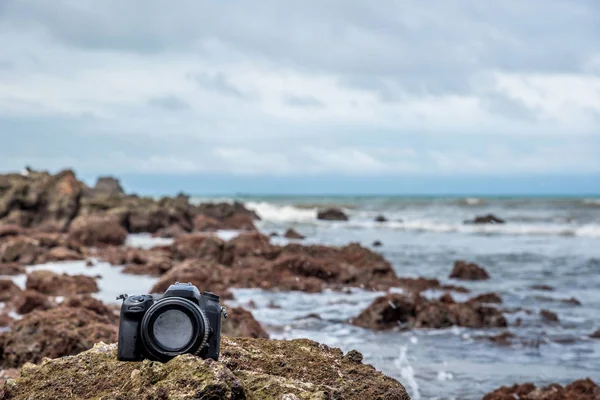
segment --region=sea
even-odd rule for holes
[[[356,349],[362,353],[366,362],[403,383],[413,399],[479,399],[486,393],[500,386],[526,382],[544,385],[555,382],[565,384],[588,376],[600,384],[600,340],[588,336],[600,328],[600,197],[407,197],[239,196],[234,198],[193,198],[195,202],[240,200],[262,218],[257,225],[264,234],[279,233],[272,241],[279,244],[289,243],[281,236],[287,228],[293,228],[307,237],[299,243],[341,246],[355,241],[381,254],[391,262],[398,276],[438,278],[441,282],[467,286],[472,293],[452,295],[458,301],[481,293],[496,292],[503,298],[502,308],[523,310],[507,314],[509,329],[471,329],[455,327],[449,329],[375,332],[350,325],[345,321],[357,315],[382,293],[352,289],[344,292],[326,291],[318,294],[240,289],[234,289],[236,299],[229,304],[246,306],[275,339],[309,338],[346,351]],[[156,278],[120,274],[120,269],[100,262],[88,269],[82,261],[29,267],[101,276],[99,298],[112,303],[118,293],[147,293]],[[454,262],[459,259],[476,262],[489,272],[491,279],[484,281],[458,281],[448,278]],[[349,216],[348,222],[317,221],[317,209],[340,206]],[[132,235],[128,240],[129,245],[144,247],[167,243],[169,239],[155,239],[147,235]],[[464,224],[465,220],[490,213],[506,220],[505,224],[483,225]],[[491,342],[485,338],[507,330],[514,334],[513,344],[503,345]],[[558,314],[559,323],[547,323],[538,314],[543,308]],[[217,233],[226,239],[236,236],[236,232],[225,231]],[[550,285],[553,291],[532,289],[533,285]],[[387,222],[374,222],[378,215],[383,215]],[[14,279],[23,286],[26,277],[21,276]],[[430,291],[425,295],[435,297],[442,293]],[[564,301],[574,297],[581,305]],[[381,241],[382,247],[372,247],[375,241]]]

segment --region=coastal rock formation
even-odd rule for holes
[[[8,279],[0,279],[0,302],[6,302],[19,295],[22,291],[12,280]]]
[[[114,265],[125,265],[123,272],[132,274],[156,276],[160,276],[170,270],[173,264],[172,253],[170,246],[164,248],[160,247],[149,249],[142,249],[130,247],[109,247],[98,249],[95,254],[102,260]]]
[[[20,314],[27,314],[33,311],[40,310],[47,310],[54,307],[55,305],[49,298],[48,296],[41,293],[35,290],[27,289],[21,293],[12,300],[11,304],[15,311]]]
[[[474,263],[469,263],[465,261],[461,260],[457,260],[454,264],[453,269],[449,276],[451,278],[463,280],[486,280],[490,278],[489,274],[483,268],[478,265]]]
[[[507,322],[501,312],[492,307],[487,307],[474,301],[461,303],[454,302],[451,298],[445,297],[440,300],[428,300],[417,294],[409,296],[395,293],[391,293],[377,298],[364,310],[356,317],[351,320],[352,324],[375,330],[386,330],[394,328],[406,329],[417,328],[446,328],[454,325],[473,328],[507,327]]]
[[[74,220],[69,229],[69,237],[73,240],[81,243],[87,246],[120,245],[124,243],[127,237],[127,231],[122,227],[118,218],[112,215],[90,215],[78,217]]]
[[[117,328],[107,317],[101,316],[85,308],[61,307],[63,306],[44,311],[35,311],[26,315],[20,320],[13,322],[11,330],[0,334],[0,365],[6,368],[17,367],[27,362],[39,363],[45,357],[51,358],[77,354],[92,347],[94,343],[101,341],[114,342],[117,338]]]
[[[341,210],[337,208],[327,208],[329,209],[319,210],[317,214],[317,219],[321,220],[340,221],[348,221],[348,216]]]
[[[228,308],[228,318],[223,320],[222,327],[222,334],[226,336],[235,337],[268,338],[270,337],[261,325],[253,316],[252,313],[241,307],[235,307],[233,308]]]
[[[78,275],[58,274],[51,271],[41,270],[36,270],[27,275],[26,288],[31,290],[35,290],[43,294],[57,296],[64,296],[76,294],[95,293],[99,290],[95,279],[91,277],[83,275]]]
[[[120,196],[126,194],[120,184],[119,180],[113,177],[109,176],[99,177],[95,186],[92,190],[93,195],[117,196]]]
[[[575,381],[563,387],[561,384],[554,383],[542,388],[538,388],[532,383],[515,384],[515,385],[508,387],[503,386],[485,395],[482,400],[513,400],[517,399],[524,400],[596,400],[600,399],[600,386],[588,378]]]
[[[381,222],[386,222],[388,221],[386,217],[382,215],[378,215],[374,220],[376,222],[383,223]]]
[[[369,365],[362,364],[359,352],[349,352],[347,357],[339,350],[304,339],[285,341],[258,339],[222,338],[220,361],[204,360],[188,354],[179,356],[165,364],[147,361],[139,362],[117,362],[116,357],[116,345],[98,344],[92,349],[75,356],[46,361],[40,365],[27,364],[22,369],[19,377],[6,383],[0,391],[0,398],[7,400],[30,398],[50,398],[75,399],[88,397],[91,392],[98,398],[139,399],[228,399],[232,400],[253,399],[277,400],[308,399],[354,399],[411,400],[405,388],[397,381],[382,374]]]
[[[284,237],[290,239],[303,239],[306,237],[295,230],[291,228],[284,233]]]
[[[488,214],[486,215],[476,216],[473,220],[469,220],[463,222],[466,224],[504,224],[505,222],[506,221],[498,217],[493,214]]]

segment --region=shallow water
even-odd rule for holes
[[[266,233],[275,231],[281,233],[291,226],[308,237],[300,243],[319,243],[343,245],[353,241],[369,246],[374,240],[380,240],[384,247],[374,248],[392,263],[398,275],[435,277],[443,281],[470,287],[472,295],[453,295],[457,300],[488,291],[498,292],[504,299],[503,307],[527,307],[535,314],[518,313],[506,315],[510,323],[522,317],[522,326],[508,328],[518,336],[517,344],[502,347],[479,337],[501,331],[458,328],[401,332],[373,332],[349,325],[344,321],[356,315],[380,294],[352,288],[349,293],[331,292],[312,294],[293,292],[269,292],[253,289],[235,289],[236,301],[231,303],[248,307],[274,338],[293,338],[306,337],[345,350],[356,349],[362,352],[366,362],[402,381],[414,399],[478,399],[485,393],[499,386],[528,381],[543,384],[554,382],[566,383],[586,376],[600,382],[600,340],[589,339],[588,335],[600,327],[600,202],[595,199],[451,199],[335,198],[321,200],[314,198],[246,199],[263,218],[258,227]],[[106,302],[119,303],[115,298],[120,293],[147,293],[157,279],[120,273],[120,268],[97,262],[91,269],[82,262],[48,264],[31,268],[48,268],[62,272],[100,275],[98,297]],[[485,267],[492,277],[489,281],[459,282],[447,279],[455,259],[474,261]],[[343,203],[351,218],[349,222],[315,221],[318,200],[324,204]],[[491,212],[507,220],[507,225],[478,226],[464,225],[461,221]],[[127,242],[131,245],[145,247],[168,242],[145,235],[132,235]],[[544,324],[537,313],[543,308],[557,312],[561,322],[557,325]],[[547,292],[530,289],[533,284],[549,284],[556,290]],[[576,297],[583,304],[577,307],[557,300]],[[392,222],[376,223],[371,220],[378,214],[384,214]],[[236,232],[219,232],[224,239],[232,238]],[[284,244],[287,239],[273,238],[274,242]],[[23,285],[24,275],[15,279]],[[426,293],[433,297],[441,293]]]

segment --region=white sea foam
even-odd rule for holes
[[[394,364],[399,371],[403,382],[409,389],[411,397],[416,400],[421,399],[421,395],[419,391],[419,386],[415,377],[414,369],[408,360],[407,353],[407,347],[403,345],[400,349],[400,355],[394,360]]]
[[[290,205],[280,205],[267,202],[249,202],[245,204],[247,208],[253,210],[264,220],[276,222],[306,222],[315,221],[317,216],[317,208],[301,208]]]
[[[168,245],[173,244],[173,239],[169,238],[152,237],[152,235],[148,233],[140,233],[138,234],[131,234],[127,236],[126,243],[127,246],[141,248],[150,248],[155,246]]]

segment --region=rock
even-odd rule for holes
[[[249,215],[254,220],[259,220],[260,218],[255,212],[247,209],[243,203],[237,201],[232,204],[223,202],[221,203],[202,203],[196,207],[198,214],[202,214],[213,218],[217,220],[224,220],[238,214],[242,214]]]
[[[203,214],[199,214],[194,217],[193,225],[194,231],[205,232],[213,232],[222,228],[222,223],[217,219]]]
[[[544,321],[554,323],[558,323],[559,321],[557,314],[551,311],[546,309],[542,309],[541,311],[540,309],[540,315]]]
[[[40,366],[29,364],[22,368],[20,376],[4,387],[3,399],[48,398],[72,399],[87,398],[91,392],[98,399],[225,399],[236,400],[251,399],[280,400],[303,399],[387,399],[410,400],[405,388],[397,381],[382,374],[370,366],[362,364],[357,354],[350,352],[345,358],[339,349],[332,348],[304,339],[281,341],[247,338],[222,338],[220,361],[206,360],[187,354],[178,356],[165,364],[147,361],[137,362],[117,362],[116,357],[116,345],[98,344],[92,349],[75,356],[46,361]]]
[[[0,261],[0,275],[15,275],[24,274],[25,272],[25,268],[21,265],[18,263],[1,263]]]
[[[113,177],[108,176],[106,177],[99,177],[95,186],[92,190],[94,195],[117,196],[124,195],[124,191],[120,184],[119,180]]]
[[[472,220],[465,221],[466,224],[504,224],[505,222],[504,220],[492,214],[486,214],[488,215],[477,216]]]
[[[279,233],[275,232],[271,232],[269,235],[269,237],[278,237],[280,236]]]
[[[5,263],[11,263],[15,262],[24,265],[32,264],[35,262],[40,250],[39,251],[40,242],[32,238],[21,236],[10,238],[0,245],[0,262]]]
[[[12,236],[17,236],[24,233],[24,232],[23,228],[19,225],[15,224],[0,224],[0,238],[2,238]]]
[[[70,275],[64,274],[60,275],[50,271],[42,270],[37,270],[28,274],[26,284],[27,289],[35,290],[43,294],[58,296],[65,296],[77,294],[95,293],[99,290],[95,279],[91,277],[83,275]]]
[[[508,387],[503,386],[485,395],[482,400],[513,400],[517,399],[526,400],[596,400],[600,399],[600,386],[588,378],[575,381],[564,387],[559,384],[554,383],[542,388],[538,388],[532,383],[515,384],[515,385]]]
[[[590,338],[599,339],[600,339],[600,329],[597,330],[590,335]]]
[[[321,220],[344,221],[348,221],[348,216],[341,210],[337,208],[328,208],[330,209],[319,210],[317,214],[317,219]]]
[[[195,285],[202,291],[207,290],[222,296],[238,280],[231,269],[212,261],[196,260],[188,260],[175,266],[165,274],[161,278],[154,286],[151,290],[151,293],[163,293],[169,286],[175,282],[190,282]]]
[[[449,277],[451,278],[465,280],[486,280],[490,278],[489,274],[481,267],[474,263],[469,263],[461,260],[457,260],[454,264],[453,269]]]
[[[382,242],[378,240],[377,240],[373,242],[372,245],[374,247],[380,247],[382,246]]]
[[[194,233],[180,236],[176,238],[172,246],[174,258],[181,260],[188,259],[196,259],[210,261],[221,262],[224,256],[225,242],[215,235],[211,234]]]
[[[490,336],[484,338],[496,344],[504,346],[508,346],[508,345],[512,344],[512,340],[515,338],[514,334],[508,331],[503,332],[496,335]]]
[[[579,300],[573,297],[569,298],[559,298],[544,296],[534,296],[533,298],[536,300],[546,302],[559,302],[572,305],[579,306],[582,304]]]
[[[109,319],[84,308],[58,307],[45,311],[35,311],[26,315],[20,320],[14,322],[11,330],[0,335],[0,365],[11,368],[20,366],[26,362],[39,363],[45,357],[53,358],[76,354],[91,348],[93,344],[102,341],[113,342],[117,340],[117,326],[112,324]]]
[[[405,329],[416,328],[446,328],[454,325],[473,328],[507,327],[507,322],[501,312],[491,307],[485,307],[478,303],[457,303],[448,299],[444,301],[428,300],[418,295],[407,296],[402,294],[392,293],[375,299],[360,315],[350,320],[352,324],[375,330],[385,330],[397,327]]]
[[[48,310],[56,305],[45,295],[35,290],[25,290],[11,302],[16,312],[20,314],[26,314],[38,310]]]
[[[11,317],[7,314],[0,311],[0,328],[9,326],[13,321],[12,317]]]
[[[492,303],[501,304],[502,302],[502,298],[496,293],[486,293],[479,295],[468,300],[468,302],[473,303]]]
[[[69,229],[69,237],[74,240],[88,246],[117,245],[122,245],[125,241],[127,237],[127,231],[121,226],[119,221],[116,217],[108,215],[103,216],[97,215],[90,215],[88,216],[81,216],[76,218],[71,225]]]
[[[439,299],[439,301],[443,303],[452,304],[456,303],[456,302],[449,292],[445,292]]]
[[[120,306],[114,305],[109,306],[103,303],[99,300],[87,294],[83,295],[77,295],[68,297],[61,305],[65,307],[82,308],[92,311],[99,316],[106,317],[111,323],[116,324],[118,323],[120,315]]]
[[[290,228],[284,233],[284,237],[290,239],[304,239],[305,237],[305,236],[301,234],[294,230],[295,229]]]
[[[432,289],[439,290],[450,290],[455,291],[461,293],[469,293],[469,289],[460,286],[450,285],[444,285],[440,283],[440,281],[434,278],[427,278],[419,277],[417,278],[397,278],[395,286],[399,286],[411,292],[418,293],[423,291]]]
[[[45,262],[58,261],[63,261],[80,260],[84,259],[84,256],[76,251],[65,247],[60,246],[52,248],[45,256],[44,259]]]
[[[539,285],[534,285],[530,286],[531,289],[545,291],[554,291],[554,289],[552,286],[543,284],[537,284]]]
[[[221,229],[235,230],[252,231],[257,231],[254,223],[255,218],[249,214],[240,214],[238,213],[226,218],[222,220],[222,225]]]
[[[8,279],[0,279],[0,302],[6,302],[11,300],[20,294],[22,291],[12,280]]]
[[[258,257],[267,260],[274,260],[281,252],[281,248],[278,247],[271,244],[269,238],[259,232],[249,232],[238,235],[227,243],[227,250],[230,254],[223,257],[233,262],[232,260],[248,257]],[[229,265],[231,262],[224,262]]]
[[[109,247],[98,249],[97,257],[113,265],[126,265],[121,272],[132,274],[157,276],[161,276],[173,267],[173,261],[170,246],[148,249],[142,249],[123,246],[121,247]]]
[[[355,363],[359,364],[362,363],[363,357],[362,353],[358,352],[358,351],[353,349],[348,352],[344,357],[345,360]]]
[[[155,233],[152,234],[153,237],[168,238],[174,238],[178,237],[187,233],[181,226],[177,225],[172,225],[170,226],[158,229]]]
[[[386,217],[382,215],[378,215],[374,220],[376,222],[383,223],[381,222],[386,222],[388,221]]]
[[[259,322],[255,320],[253,314],[241,307],[236,307],[234,308],[228,309],[228,318],[223,321],[222,330],[222,334],[227,336],[236,337],[269,338],[269,336]]]

